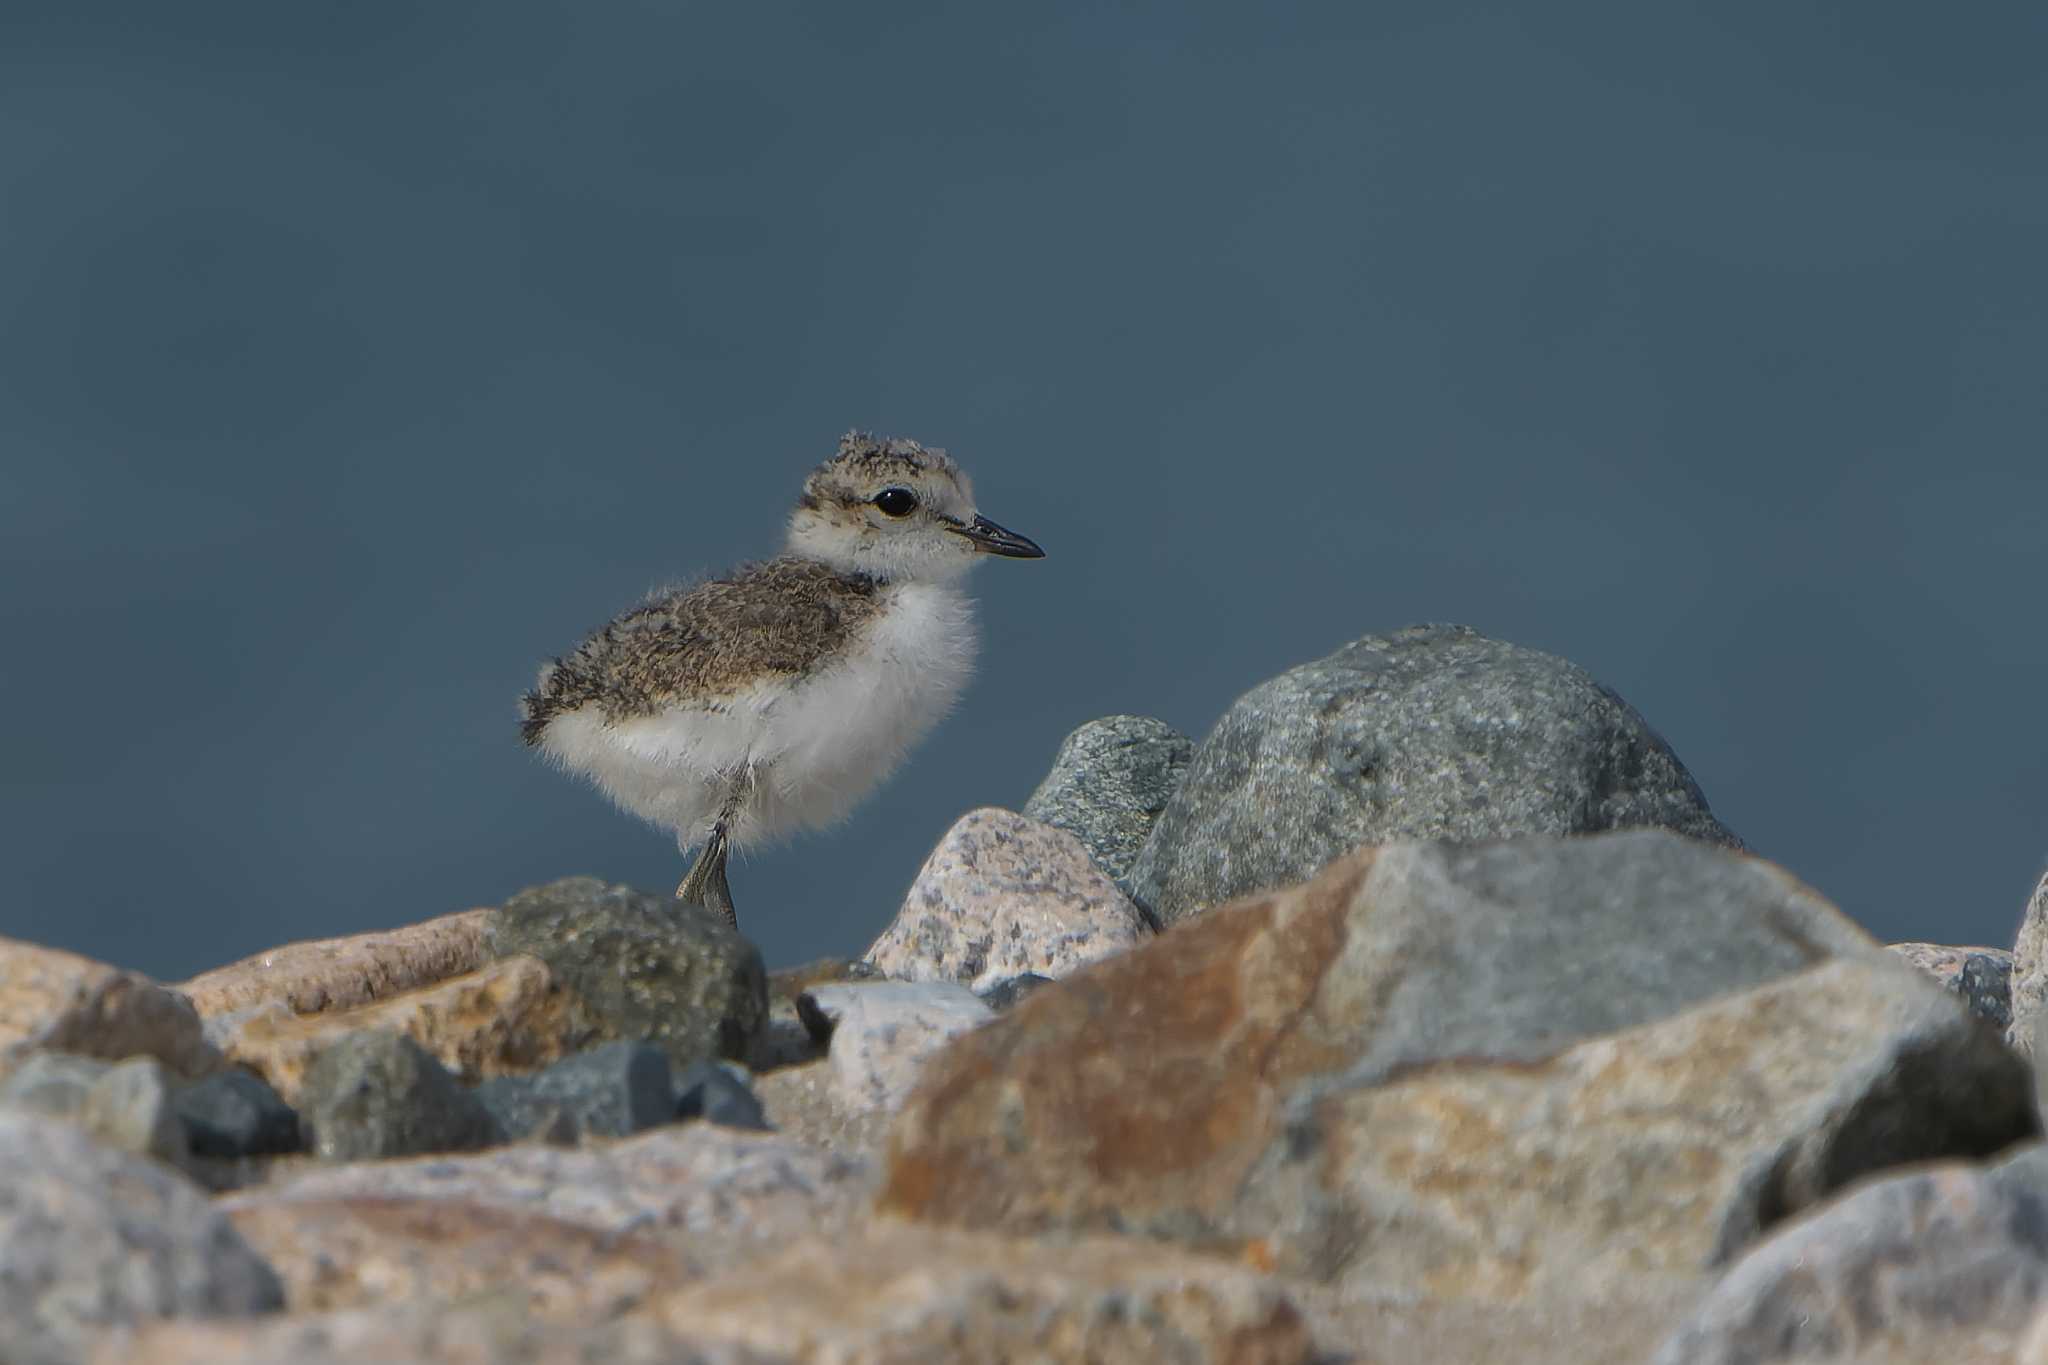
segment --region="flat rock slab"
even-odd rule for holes
[[[62,1052],[117,1061],[134,1056],[153,1057],[177,1078],[197,1078],[222,1066],[220,1054],[206,1042],[200,1017],[188,999],[138,973],[123,970],[81,956],[12,939],[0,938],[0,1075],[6,1074],[25,1058],[39,1052]]]
[[[1002,980],[1028,973],[1058,978],[1087,963],[1120,952],[1151,935],[1142,914],[1095,863],[1075,835],[1013,812],[991,807],[969,812],[950,828],[925,861],[894,921],[868,950],[864,959],[893,980],[959,982],[978,992]]]
[[[275,1001],[211,1019],[208,1028],[228,1058],[262,1077],[289,1102],[296,1103],[306,1071],[316,1057],[346,1037],[367,1031],[406,1035],[451,1072],[467,1081],[529,1072],[571,1055],[602,1037],[604,1030],[574,995],[560,987],[549,968],[537,958],[521,955],[490,962],[480,968],[364,1004],[298,1016]]]
[[[178,986],[204,1017],[212,1017],[276,1003],[289,1013],[303,1015],[356,1007],[479,969],[490,957],[483,940],[487,909],[475,909],[392,930],[287,944],[196,976]]]
[[[1773,1365],[1777,1362],[1867,1359],[1876,1352],[1911,1361],[1954,1361],[1977,1356],[1989,1342],[2003,1346],[1996,1358],[2007,1359],[2048,1295],[2048,1203],[2040,1193],[1969,1166],[1918,1170],[1875,1182],[1779,1231],[1747,1253],[1673,1334],[1656,1357],[1657,1365]]]
[[[1202,742],[1132,868],[1127,884],[1135,900],[1168,924],[1245,895],[1298,883],[1353,849],[1401,840],[1478,841],[1539,834],[1572,835],[1645,827],[1666,829],[1732,847],[1741,842],[1713,817],[1697,785],[1666,744],[1626,702],[1569,661],[1453,626],[1429,625],[1368,637],[1256,687],[1237,701]]]
[[[964,987],[950,982],[874,982],[816,986],[799,999],[799,1011],[816,1034],[830,1033],[829,1063],[834,1099],[849,1111],[889,1111],[899,1106],[932,1056],[953,1039],[995,1019],[994,1011]]]
[[[1050,771],[1024,805],[1023,815],[1076,835],[1096,864],[1113,880],[1126,877],[1155,822],[1184,775],[1193,753],[1192,741],[1163,722],[1147,716],[1116,715],[1086,722],[1068,735],[1057,752]]]
[[[0,1321],[8,1365],[54,1365],[79,1359],[97,1332],[125,1323],[174,1316],[215,1317],[272,1312],[284,1304],[279,1278],[195,1186],[162,1164],[95,1144],[70,1124],[36,1115],[0,1112]]]
[[[1767,1226],[1884,1164],[1993,1151],[2036,1130],[2026,1066],[1943,992],[1886,953],[1812,890],[1769,863],[1664,832],[1635,832],[1573,839],[1533,838],[1479,846],[1395,845],[1340,860],[1312,883],[1217,911],[1074,976],[947,1047],[931,1061],[893,1129],[881,1208],[934,1223],[1015,1229],[1113,1230],[1236,1249],[1292,1274],[1506,1295],[1623,1266],[1693,1275]]]

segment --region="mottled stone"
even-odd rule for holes
[[[1005,978],[978,993],[979,998],[994,1012],[1000,1013],[1007,1011],[1038,990],[1053,984],[1052,978],[1027,972],[1014,977]]]
[[[496,955],[528,954],[546,961],[556,980],[573,993],[608,1039],[646,1039],[665,1049],[676,1069],[710,1057],[746,1061],[768,1014],[765,973],[758,951],[715,913],[628,887],[579,876],[520,891],[489,917],[486,941]]]
[[[748,1084],[731,1064],[707,1062],[694,1063],[678,1078],[674,1108],[675,1117],[682,1120],[699,1119],[726,1127],[767,1132],[771,1128],[762,1104]]]
[[[86,1140],[73,1124],[11,1110],[0,1117],[0,1264],[0,1354],[12,1365],[54,1365],[79,1359],[96,1332],[118,1324],[169,1316],[209,1317],[269,1312],[282,1305],[278,1278],[193,1184],[166,1166]]]
[[[170,1087],[160,1062],[145,1056],[118,1063],[60,1053],[40,1053],[31,1056],[0,1082],[0,1106],[22,1109],[77,1124],[96,1141],[117,1150],[182,1165],[190,1155],[185,1128],[173,1110]]]
[[[1981,1349],[1986,1334],[1997,1334],[2009,1352],[2042,1306],[2048,1285],[2048,1205],[2038,1193],[2000,1183],[1975,1168],[1951,1166],[1906,1173],[1871,1183],[1752,1247],[1670,1337],[1656,1357],[1657,1365],[1770,1365],[1774,1362],[1867,1359],[1873,1348],[1905,1360],[1953,1361],[1961,1348]]]
[[[363,1032],[340,1039],[320,1054],[307,1070],[300,1094],[300,1115],[306,1147],[329,1160],[357,1160],[472,1149],[503,1140],[505,1135],[479,1100],[407,1036],[392,1033]]]
[[[816,1032],[830,1032],[829,1062],[835,1099],[852,1110],[889,1110],[897,1107],[913,1086],[927,1061],[951,1040],[994,1019],[995,1014],[966,988],[950,982],[878,982],[817,986],[799,1000],[799,1008]]]
[[[1625,701],[1564,659],[1491,639],[1463,627],[1431,625],[1365,638],[1258,686],[1237,701],[1201,745],[1132,868],[1127,884],[1134,899],[1167,925],[1240,896],[1297,883],[1350,850],[1399,840],[1476,841],[1535,834],[1580,834],[1654,826],[1732,847],[1740,841],[1713,817],[1699,788],[1665,743]]]
[[[1946,994],[1896,960],[1803,884],[1766,862],[1663,832],[1530,839],[1487,845],[1394,845],[1344,858],[1312,883],[1223,909],[1043,992],[934,1057],[895,1124],[880,1208],[928,1222],[1025,1229],[1115,1230],[1237,1250],[1282,1270],[1356,1285],[1501,1296],[1650,1271],[1688,1276],[1861,1175],[1901,1162],[1992,1152],[2036,1129],[2025,1066]]]
[[[37,1052],[60,1052],[117,1061],[138,1055],[156,1058],[175,1076],[188,1079],[210,1073],[223,1065],[220,1056],[205,1040],[201,1022],[189,999],[146,978],[74,954],[0,937],[0,1076]]]
[[[1089,721],[1070,733],[1060,746],[1049,773],[1027,801],[1022,814],[1077,836],[1097,866],[1114,881],[1127,876],[1154,823],[1187,770],[1194,748],[1189,739],[1161,721],[1146,716],[1118,715]]]
[[[889,978],[908,981],[955,981],[979,990],[1026,971],[1053,977],[1124,950],[1150,935],[1143,916],[1070,834],[1006,810],[984,807],[964,815],[947,832],[924,863],[894,921],[864,957]]]
[[[2029,898],[2023,913],[2013,952],[2009,1007],[2010,1021],[2009,1041],[2023,1050],[2033,1051],[2033,1020],[2048,1003],[2048,872],[2044,872]]]
[[[608,1323],[561,1323],[521,1311],[510,1292],[455,1307],[426,1302],[344,1310],[230,1324],[169,1323],[106,1334],[91,1357],[91,1365],[376,1365],[796,1365],[786,1357],[772,1359],[737,1347],[699,1344],[682,1339],[643,1317]]]
[[[2004,1034],[2011,1025],[2011,990],[2013,955],[2005,950],[1986,947],[1960,947],[1913,942],[1888,945],[1893,953],[1928,975],[1962,1000],[1968,1011]]]
[[[296,1101],[307,1066],[337,1041],[360,1032],[387,1032],[408,1036],[450,1071],[467,1080],[526,1073],[572,1055],[602,1038],[605,1030],[574,994],[561,988],[547,965],[532,956],[516,955],[488,963],[481,968],[364,1004],[297,1016],[275,1001],[211,1019],[208,1030],[231,1060],[261,1076],[289,1101]]]
[[[265,1081],[250,1072],[231,1068],[180,1089],[173,1097],[173,1108],[185,1126],[192,1152],[203,1157],[222,1158],[269,1155],[298,1151],[302,1144],[298,1115]]]
[[[444,916],[394,930],[288,944],[195,976],[178,987],[207,1018],[272,1004],[299,1015],[356,1007],[479,969],[489,957],[483,944],[486,910],[478,909]]]
[[[673,1121],[675,1114],[675,1097],[667,1053],[645,1041],[618,1041],[563,1060],[535,1075],[501,1077],[484,1082],[473,1092],[506,1134],[516,1138],[530,1136],[562,1119],[569,1125],[566,1136],[572,1139],[583,1135],[624,1136]]]

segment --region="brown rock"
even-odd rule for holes
[[[1660,1271],[1685,1276],[1866,1171],[1909,1160],[1993,1151],[2035,1128],[2024,1065],[1948,997],[1876,946],[1818,895],[1766,862],[1663,832],[1465,845],[1392,845],[1341,860],[1311,883],[1212,912],[1036,996],[934,1057],[894,1128],[880,1207],[911,1218],[967,1226],[1136,1232],[1263,1258],[1266,1264],[1354,1285],[1376,1276],[1397,1287],[1511,1295],[1533,1286],[1585,1288],[1580,1278]]]
[[[221,1056],[205,1040],[200,1018],[189,999],[142,976],[70,953],[0,937],[0,1076],[37,1051],[56,1051],[117,1061],[133,1056],[154,1057],[170,1071],[189,1080],[220,1068]]]
[[[236,1229],[283,1279],[288,1310],[297,1313],[420,1302],[445,1304],[484,1295],[507,1296],[525,1313],[553,1321],[599,1323],[632,1308],[658,1290],[677,1287],[702,1275],[701,1258],[652,1236],[451,1198],[268,1198],[256,1192],[233,1199],[224,1210]]]
[[[1311,1361],[1316,1355],[1303,1317],[1276,1283],[1236,1265],[1122,1239],[1093,1238],[1060,1244],[880,1224],[850,1239],[807,1238],[771,1259],[663,1296],[653,1313],[678,1336],[737,1344],[773,1357],[841,1362],[943,1361],[1090,1362],[1095,1365],[1209,1361],[1267,1365]]]
[[[307,1066],[320,1053],[345,1035],[361,1030],[383,1030],[407,1035],[463,1080],[532,1071],[593,1043],[598,1033],[575,998],[558,987],[546,965],[531,957],[510,957],[488,963],[481,969],[364,1005],[301,1016],[286,1012],[282,1000],[246,1013],[214,1020],[214,1034],[228,1057],[261,1075],[288,1101],[294,1104]]]
[[[1140,911],[1092,860],[1086,847],[1072,833],[1007,810],[990,807],[968,812],[949,829],[924,863],[894,921],[867,951],[866,959],[892,979],[908,981],[953,981],[980,992],[1007,978],[1029,973],[1058,978],[1089,962],[1118,953],[1152,936]]]
[[[210,1018],[276,1003],[292,1014],[307,1015],[363,1005],[476,970],[490,958],[482,943],[489,909],[473,909],[393,930],[288,944],[198,975],[180,986],[202,1015]]]

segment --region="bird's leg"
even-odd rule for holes
[[[736,817],[745,786],[736,783],[723,806],[710,835],[691,868],[677,888],[676,897],[682,903],[701,906],[718,912],[730,927],[737,928],[736,912],[731,900],[726,873],[728,850],[728,830]]]

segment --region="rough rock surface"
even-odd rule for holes
[[[1074,835],[1009,811],[983,807],[961,817],[946,833],[924,863],[894,921],[867,951],[864,959],[893,980],[961,982],[976,992],[1026,972],[1058,978],[1086,963],[1120,952],[1151,935],[1142,914],[1091,859]]]
[[[299,1151],[302,1144],[298,1115],[267,1083],[250,1072],[231,1068],[180,1089],[173,1097],[173,1107],[186,1128],[191,1151],[201,1157],[226,1158],[276,1154]]]
[[[1996,1334],[2009,1352],[2048,1298],[2048,1203],[2035,1191],[2003,1183],[1972,1167],[1922,1169],[1877,1181],[1780,1231],[1744,1255],[1660,1350],[1655,1365],[1768,1365],[1772,1362],[1864,1359],[1875,1350],[1921,1361],[1952,1361]]]
[[[618,1041],[572,1056],[532,1076],[503,1076],[478,1085],[473,1092],[506,1134],[516,1139],[563,1126],[563,1137],[574,1140],[585,1135],[625,1136],[675,1120],[676,1098],[667,1055],[658,1047],[643,1041]]]
[[[269,1312],[283,1305],[282,1290],[275,1274],[194,1186],[164,1165],[85,1140],[75,1126],[37,1115],[7,1111],[0,1114],[0,1257],[0,1353],[10,1365],[54,1365],[79,1359],[95,1331],[117,1324],[165,1316],[221,1316]]]
[[[139,1055],[156,1058],[176,1077],[195,1078],[220,1068],[221,1057],[205,1040],[200,1017],[184,996],[134,972],[124,971],[78,955],[0,937],[0,1076],[37,1051],[62,1052],[116,1061]]]
[[[15,1107],[76,1123],[94,1139],[113,1149],[177,1164],[186,1163],[190,1153],[186,1128],[173,1109],[171,1089],[161,1065],[152,1058],[136,1057],[118,1064],[59,1052],[32,1055],[0,1082],[0,1107]]]
[[[835,1100],[850,1110],[894,1110],[911,1090],[927,1061],[951,1040],[994,1019],[993,1011],[964,987],[950,982],[875,982],[817,986],[799,1000],[799,1008],[816,1033],[830,1033],[829,1063]]]
[[[319,1055],[306,1073],[300,1095],[302,1131],[307,1149],[329,1160],[357,1160],[472,1149],[503,1140],[506,1135],[482,1103],[409,1038],[395,1033],[365,1032],[343,1037]]]
[[[1075,835],[1085,847],[1097,866],[1113,880],[1125,879],[1159,815],[1183,777],[1193,753],[1192,741],[1163,722],[1146,716],[1118,715],[1089,721],[1069,734],[1059,748],[1050,771],[1022,808],[1024,815]]]
[[[674,1117],[679,1120],[699,1119],[726,1127],[758,1131],[771,1131],[764,1107],[746,1080],[731,1063],[698,1062],[692,1065],[676,1081]]]
[[[530,954],[547,963],[555,979],[574,994],[608,1039],[647,1039],[664,1048],[677,1070],[709,1057],[746,1061],[768,1014],[765,972],[757,949],[711,911],[589,877],[574,877],[519,892],[489,916],[485,938],[494,955]]]
[[[1533,834],[1579,834],[1655,826],[1732,847],[1741,842],[1712,816],[1697,785],[1663,741],[1628,704],[1571,662],[1452,626],[1430,625],[1364,638],[1258,686],[1237,701],[1197,749],[1185,777],[1161,813],[1128,877],[1133,898],[1168,925],[1238,897],[1303,881],[1336,857],[1364,846],[1403,840],[1477,841]]]
[[[2048,872],[2044,872],[2029,898],[2023,913],[2013,952],[2010,1010],[2011,1024],[2009,1037],[2015,1046],[2031,1051],[2033,1047],[2033,1024],[2036,1016],[2048,1002]]]
[[[275,1003],[292,1014],[311,1014],[363,1005],[478,969],[489,958],[483,940],[487,910],[475,909],[392,930],[288,944],[195,976],[178,987],[207,1018]]]
[[[1861,1174],[1898,1162],[1992,1152],[2036,1128],[2024,1064],[1931,983],[1882,951],[1824,900],[1773,865],[1668,833],[1638,832],[1574,839],[1533,838],[1479,846],[1395,845],[1346,858],[1311,884],[1237,905],[1076,975],[949,1047],[933,1060],[895,1125],[881,1208],[915,1219],[1017,1229],[1111,1229],[1239,1250],[1289,1272],[1504,1296],[1592,1271],[1692,1273]]]
[[[574,995],[560,988],[546,964],[531,956],[517,955],[484,964],[481,968],[368,1003],[297,1016],[275,1001],[209,1019],[208,1031],[230,1059],[260,1075],[284,1097],[295,1103],[306,1069],[316,1057],[345,1037],[364,1032],[391,1032],[409,1037],[453,1073],[467,1080],[522,1073],[553,1063],[598,1039],[604,1031]]]
[[[1890,944],[1890,950],[1960,998],[1971,1013],[2005,1034],[2011,1025],[2011,994],[2013,955],[2005,950],[1986,947],[1962,947],[1911,942]]]

